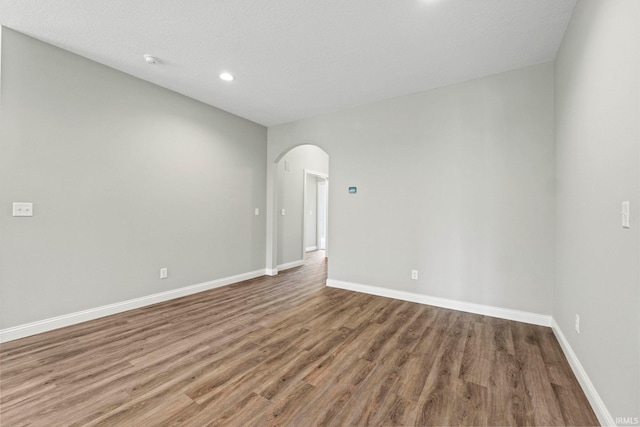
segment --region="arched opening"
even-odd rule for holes
[[[267,274],[274,275],[283,270],[303,265],[309,252],[321,251],[327,257],[329,243],[328,226],[329,155],[321,148],[315,145],[303,144],[289,149],[280,154],[271,166],[268,185],[267,218],[268,225],[267,236]],[[320,256],[316,252],[312,256]]]

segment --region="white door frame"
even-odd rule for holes
[[[310,175],[320,178],[324,179],[327,183],[327,193],[328,195],[329,187],[328,174],[321,172],[316,171],[309,169],[304,169],[303,189],[302,230],[302,255],[304,260],[306,252],[306,232],[307,216],[306,212],[307,180],[307,176]],[[325,257],[328,257],[329,242],[328,239],[328,234],[325,230]],[[325,217],[325,223],[328,229],[328,214]],[[327,214],[328,212],[328,196],[327,198]]]
[[[318,245],[318,249],[325,250],[326,252],[326,243],[328,232],[327,228],[328,214],[328,179],[317,180],[316,190],[317,194],[317,204],[319,207],[320,193],[320,188],[324,186],[324,202],[323,200],[324,210],[323,214],[324,218],[324,234],[325,244],[323,248],[320,243],[322,238],[317,232]],[[321,211],[317,207],[316,222],[316,229],[320,231],[320,215],[317,213]]]

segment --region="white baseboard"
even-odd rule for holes
[[[10,341],[72,325],[138,308],[220,287],[265,275],[265,269],[254,271],[185,287],[121,302],[72,313],[26,324],[0,330],[0,343]]]
[[[380,287],[328,279],[326,283],[327,286],[337,288],[391,298],[461,311],[527,323],[550,327],[552,323],[552,316],[497,307],[441,298],[410,292],[394,290]]]
[[[272,276],[276,276],[279,272],[304,265],[304,260],[298,260],[278,265],[276,268],[269,269],[268,267],[266,270],[266,275]]]
[[[313,251],[318,250],[318,246],[310,246],[312,247],[308,247],[304,250],[307,252],[309,252]]]
[[[325,284],[331,287],[429,305],[544,326],[550,326],[559,342],[569,362],[572,369],[602,426],[616,426],[614,420],[588,376],[556,321],[551,316],[435,297],[415,293],[329,279]],[[43,320],[0,330],[0,343],[6,342],[68,326],[173,299],[247,280],[265,275],[276,275],[280,271],[299,266],[304,264],[303,259],[281,265],[274,269],[258,270],[151,295]]]
[[[552,329],[566,356],[572,369],[592,407],[602,426],[616,426],[615,421],[597,392],[595,387],[588,376],[555,319],[552,319]]]
[[[278,273],[278,269],[277,267],[275,268],[267,268],[265,271],[266,275],[271,276],[276,276]]]
[[[325,282],[327,286],[337,288],[391,298],[468,312],[543,326],[551,327],[561,346],[563,351],[569,362],[572,369],[600,422],[604,426],[616,426],[615,422],[571,347],[556,321],[551,316],[534,313],[477,304],[429,296],[415,293],[329,279]]]
[[[297,267],[304,265],[304,260],[296,260],[298,261],[293,261],[288,263],[282,264],[277,266],[277,271],[280,272],[289,269]]]

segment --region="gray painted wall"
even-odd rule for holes
[[[4,328],[265,268],[265,228],[266,128],[4,28],[2,42],[2,129],[0,152],[0,272],[1,328]],[[11,205],[15,201],[34,201],[34,218],[12,218]],[[159,268],[169,267],[169,279],[159,280]],[[256,206],[264,213],[254,217]]]
[[[544,314],[551,314],[554,273],[554,139],[553,116],[553,64],[548,63],[459,84],[269,128],[268,162],[272,162],[290,147],[304,142],[321,146],[330,155],[329,239],[330,251],[329,278],[452,299]],[[410,269],[419,269],[420,279],[416,281],[410,279]],[[347,194],[348,186],[358,186],[357,195]]]
[[[639,235],[640,185],[640,3],[636,0],[601,1],[581,0],[577,4],[556,61],[557,221],[557,271],[553,315],[614,418],[640,416],[640,248]],[[631,229],[621,228],[621,201],[631,201]],[[580,335],[574,331],[574,318],[577,313],[581,319]]]
[[[303,190],[305,169],[327,174],[329,165],[329,156],[321,149],[312,145],[300,145],[287,152],[279,161],[277,165],[278,185],[278,265],[304,260],[303,241],[304,192]],[[289,165],[289,171],[285,171],[285,160]],[[285,208],[285,216],[281,216],[281,210]]]

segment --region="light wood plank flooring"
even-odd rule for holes
[[[547,328],[324,287],[327,266],[321,251],[310,254],[305,266],[270,277],[264,277],[3,344],[0,349],[0,423],[3,427],[16,426],[158,425],[219,426],[409,425],[597,425],[597,420],[577,382],[551,330]]]

